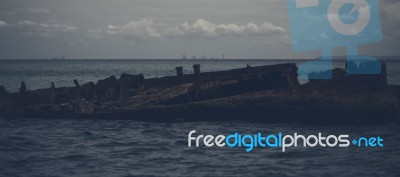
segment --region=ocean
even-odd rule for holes
[[[356,176],[373,177],[377,176],[394,177],[400,176],[400,131],[399,124],[330,126],[326,125],[274,124],[247,122],[198,122],[162,123],[121,120],[55,119],[6,119],[0,119],[0,176],[86,176],[191,176],[302,176],[306,177],[321,176]],[[53,81],[57,87],[73,85],[73,80],[77,79],[81,84],[114,75],[118,76],[123,72],[131,74],[143,73],[146,78],[175,75],[175,67],[183,65],[185,73],[193,73],[192,65],[199,63],[203,72],[245,67],[247,63],[252,66],[294,62],[298,64],[302,62],[297,60],[139,60],[2,60],[0,66],[0,84],[13,93],[18,90],[21,81],[25,81],[28,89],[48,88]],[[247,153],[244,148],[212,147],[188,147],[188,133],[194,129],[200,134],[209,134],[213,135],[239,133],[246,134],[282,132],[288,134],[299,133],[307,135],[321,132],[326,135],[348,134],[352,137],[377,136],[384,138],[384,147],[362,148],[352,146],[348,148],[332,147],[334,148],[308,147],[289,148],[285,153],[276,148],[256,148],[251,152]],[[400,61],[387,62],[389,83],[400,85]],[[343,62],[337,61],[335,66],[343,66]]]
[[[123,60],[107,59],[99,60],[70,60],[0,60],[0,85],[4,86],[6,90],[13,92],[17,92],[22,81],[26,82],[27,89],[33,90],[40,88],[49,88],[54,81],[56,87],[69,86],[74,86],[73,80],[77,79],[79,83],[83,84],[91,81],[95,82],[100,79],[103,79],[112,75],[119,77],[122,73],[133,74],[144,74],[145,78],[159,77],[176,75],[175,67],[183,65],[185,74],[193,73],[193,64],[201,64],[201,72],[224,70],[239,68],[244,68],[248,64],[252,66],[270,65],[284,63],[292,63],[301,64],[305,60],[214,60]],[[388,79],[388,83],[393,84],[400,85],[400,61],[387,61]],[[344,61],[335,61],[333,66],[344,68]]]

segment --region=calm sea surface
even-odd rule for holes
[[[400,130],[398,124],[359,126],[312,126],[292,124],[262,124],[247,122],[201,122],[179,123],[156,123],[132,121],[102,120],[90,120],[12,119],[0,119],[0,176],[91,176],[95,177],[102,176],[290,176],[310,177],[315,176],[356,176],[371,177],[375,176],[396,177],[400,176]],[[158,77],[168,75],[175,75],[175,66],[184,66],[186,73],[192,73],[192,64],[200,63],[203,71],[223,70],[244,67],[249,63],[251,66],[291,62],[290,61],[248,60],[170,60],[67,60],[52,61],[40,60],[35,61],[25,60],[16,61],[2,60],[0,64],[0,84],[10,91],[17,91],[21,81],[26,81],[28,89],[47,88],[53,80],[57,86],[72,86],[74,78],[83,83],[100,79],[113,75],[119,76],[123,72],[134,74],[142,73],[147,77]],[[348,134],[352,137],[369,136],[379,136],[384,138],[384,148],[357,148],[353,146],[346,148],[291,148],[285,154],[278,149],[257,148],[248,154],[243,148],[187,148],[187,135],[192,129],[201,134],[230,134],[236,132],[244,134],[281,132],[287,134],[299,133],[304,134]],[[388,62],[389,83],[400,85],[400,62]],[[339,66],[343,64],[336,61],[335,65]]]

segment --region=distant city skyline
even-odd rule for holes
[[[15,0],[11,1],[2,1],[0,8],[0,59],[50,59],[63,57],[73,59],[179,59],[184,53],[190,60],[195,55],[197,60],[205,52],[209,58],[222,58],[221,54],[226,54],[225,59],[296,59],[315,58],[320,56],[320,51],[300,52],[292,52],[287,7],[287,1],[277,0],[204,0],[200,1],[194,0],[78,0],[42,0],[38,1],[26,0]],[[395,0],[380,1],[381,17],[384,39],[381,43],[359,46],[360,54],[378,56],[400,56],[399,44],[400,38],[400,2]],[[333,55],[338,56],[345,54],[344,48],[336,48]]]
[[[207,55],[208,54],[204,53],[200,55],[200,57],[196,55],[191,55],[191,57],[190,58],[185,54],[183,54],[181,59],[193,59],[193,60],[198,59],[225,59],[225,54],[221,54],[221,56],[220,57],[212,56],[207,57]]]

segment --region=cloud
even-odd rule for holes
[[[51,11],[50,9],[40,8],[18,8],[20,9],[15,9],[15,12],[18,13],[30,13],[34,14],[39,13],[50,13]]]
[[[96,38],[101,38],[107,35],[113,35],[122,36],[128,39],[147,39],[179,37],[207,37],[230,36],[266,35],[264,36],[279,35],[286,35],[286,30],[282,27],[274,25],[268,22],[264,22],[260,24],[251,23],[243,24],[236,24],[232,23],[222,24],[216,24],[203,19],[197,19],[191,24],[185,22],[179,25],[167,25],[164,23],[157,23],[150,19],[143,19],[138,21],[132,21],[126,24],[118,26],[114,25],[110,25],[104,29],[89,30],[89,36]]]
[[[202,19],[197,19],[192,25],[186,22],[173,28],[168,30],[167,34],[170,34],[174,36],[201,36],[212,37],[228,35],[234,35],[238,36],[245,35],[270,35],[274,34],[278,35],[283,34],[287,31],[283,27],[277,26],[267,22],[264,22],[258,25],[253,23],[249,23],[241,25],[242,24],[235,24],[231,23],[225,24],[215,24],[206,20]]]
[[[400,11],[397,9],[400,9],[400,2],[395,2],[397,3],[391,3],[383,4],[382,9],[382,16],[384,20],[382,22],[384,32],[385,36],[392,38],[395,37],[396,39],[400,37],[400,35],[398,32],[398,30],[400,26]]]
[[[400,18],[400,12],[399,10],[400,6],[400,2],[395,3],[389,4],[388,4],[384,6],[383,7],[384,10],[388,13],[390,18],[393,19],[399,20]]]
[[[13,25],[14,28],[19,31],[22,32],[27,35],[33,36],[52,37],[57,36],[57,34],[64,34],[73,33],[77,31],[78,29],[77,27],[70,25],[55,23],[41,23],[28,20],[23,20],[25,21],[20,21]]]
[[[148,19],[141,19],[143,20],[135,21],[131,21],[123,25],[117,26],[119,25],[108,25],[107,29],[103,29],[89,30],[90,37],[91,36],[95,38],[100,38],[104,35],[111,35],[120,36],[124,37],[128,39],[144,39],[159,38],[162,36],[161,35],[155,27],[156,24],[152,20]]]
[[[6,22],[2,21],[0,21],[0,27],[7,26]]]
[[[26,20],[24,21],[20,21],[15,25],[18,27],[24,28],[28,30],[42,32],[58,32],[67,33],[76,31],[78,29],[74,26],[69,25],[54,23],[49,24],[47,23],[40,23],[32,21]]]

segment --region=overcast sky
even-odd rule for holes
[[[68,58],[180,58],[184,53],[189,57],[193,55],[199,56],[206,52],[208,57],[220,57],[224,53],[226,58],[313,58],[320,55],[318,51],[306,52],[292,52],[286,0],[0,0],[0,58],[7,59],[53,58],[64,55]],[[400,55],[399,44],[400,35],[398,31],[400,27],[400,0],[380,0],[380,6],[384,40],[378,44],[368,45],[360,47],[360,53],[367,55]],[[335,49],[335,55],[343,55],[343,49]]]

